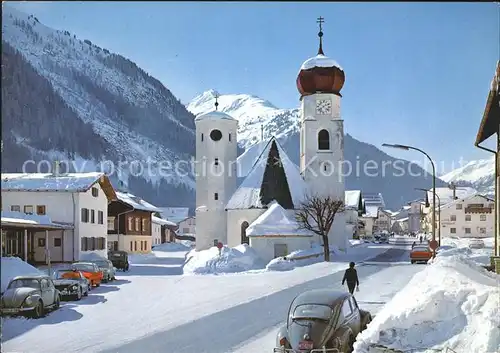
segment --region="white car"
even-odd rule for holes
[[[485,246],[484,241],[481,239],[471,239],[469,242],[469,248],[474,249],[484,248]]]

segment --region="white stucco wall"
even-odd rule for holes
[[[237,180],[236,162],[237,158],[237,132],[238,124],[237,120],[218,118],[214,114],[214,118],[208,118],[196,121],[196,162],[195,166],[196,176],[196,250],[202,250],[211,247],[215,238],[225,243],[227,242],[227,220],[225,207],[230,198],[236,190]],[[213,141],[209,135],[215,128],[222,133],[222,138],[218,141]],[[219,165],[214,165],[217,158]],[[215,193],[218,196],[216,200]]]
[[[189,217],[179,222],[178,227],[178,232],[181,234],[196,234],[196,218],[194,217]]]
[[[65,230],[63,235],[63,230],[48,231],[48,242],[47,247],[49,251],[51,262],[71,262],[77,259],[74,253],[73,242],[74,244],[73,234],[73,230]],[[45,247],[39,247],[39,239],[45,239],[46,235],[45,232],[36,232],[34,235],[34,251],[35,261],[39,262],[43,262],[47,260],[46,255]],[[55,239],[60,239],[61,243],[61,246],[55,246]]]
[[[258,255],[264,262],[268,262],[275,258],[275,244],[286,244],[287,248],[288,254],[294,251],[301,250],[305,250],[311,248],[311,243],[314,242],[315,237],[281,237],[277,238],[271,237],[250,237],[250,246],[255,250]]]
[[[155,245],[161,244],[161,224],[153,221],[151,222],[152,226],[152,243],[153,247]]]
[[[302,98],[301,109],[300,170],[311,192],[332,196],[340,200],[344,201],[345,190],[343,173],[341,173],[342,163],[344,159],[344,130],[343,123],[340,112],[340,97],[334,94],[313,94]],[[330,140],[330,150],[318,150],[318,135],[319,131],[324,129],[329,132]],[[332,104],[331,114],[327,115],[319,115],[316,111],[316,100],[330,100]]]
[[[227,210],[227,227],[228,233],[227,240],[227,244],[230,248],[241,244],[241,227],[242,223],[246,221],[249,225],[259,217],[263,213],[267,210],[264,209],[248,209],[244,210]]]
[[[92,188],[85,192],[76,194],[77,206],[77,220],[75,227],[78,239],[78,245],[79,253],[77,258],[79,259],[82,254],[94,253],[107,258],[107,226],[108,204],[108,200],[99,183],[96,183],[92,186],[98,189],[98,196],[96,197],[92,196]],[[84,251],[81,250],[81,238],[85,237],[89,238],[92,237],[104,237],[105,241],[104,250]],[[82,222],[81,211],[82,208],[86,208],[94,211],[95,216],[94,223],[91,223],[91,218],[88,223]],[[98,211],[103,211],[103,224],[98,224]]]

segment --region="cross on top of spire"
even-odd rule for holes
[[[218,102],[218,98],[220,97],[218,92],[214,91],[213,95],[215,99],[215,110],[219,109],[218,108],[219,103]]]
[[[322,36],[323,38],[322,24],[325,22],[323,16],[322,18],[321,16],[317,18],[317,22],[319,25],[319,30],[318,34],[319,40],[319,44],[318,55],[324,55],[323,49],[322,46]]]

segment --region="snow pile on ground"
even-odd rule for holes
[[[26,275],[38,275],[43,274],[39,270],[17,257],[1,257],[1,290],[2,294],[6,289],[11,279],[17,276]]]
[[[474,238],[457,238],[443,237],[441,244],[441,248],[447,248],[450,250],[441,251],[442,255],[447,256],[454,253],[461,253],[468,256],[472,260],[477,263],[481,265],[490,265],[490,258],[494,252],[494,237],[486,238],[481,238],[484,244],[484,248],[469,248],[471,241],[478,241]],[[450,249],[455,249],[454,252],[448,252],[452,250]]]
[[[200,251],[192,250],[187,254],[185,263],[183,269],[183,274],[207,274],[230,273],[242,272],[262,268],[263,264],[255,251],[246,244],[242,244],[232,248],[225,246],[221,249],[220,256],[218,247],[212,247],[209,249]]]
[[[498,334],[500,325],[500,276],[484,269],[465,256],[456,254],[448,256],[438,256],[431,265],[415,275],[412,279],[376,316],[368,328],[359,335],[355,344],[355,353],[372,353],[387,352],[386,348],[392,349],[396,352],[434,352],[450,348],[457,353],[496,353],[500,351],[500,338]]]

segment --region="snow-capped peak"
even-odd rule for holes
[[[460,167],[440,177],[444,182],[464,182],[470,184],[481,193],[488,194],[492,194],[493,192],[495,163],[494,155],[491,158],[471,161]]]
[[[268,101],[254,95],[242,94],[219,94],[218,101],[218,110],[227,114],[238,120],[239,124],[238,137],[239,144],[246,149],[261,139],[262,127],[265,139],[271,136],[279,137],[284,136],[297,129],[298,117],[298,109],[291,110],[278,108]],[[215,96],[216,92],[213,88],[197,96],[191,101],[187,107],[188,110],[195,115],[203,114],[215,110]]]

